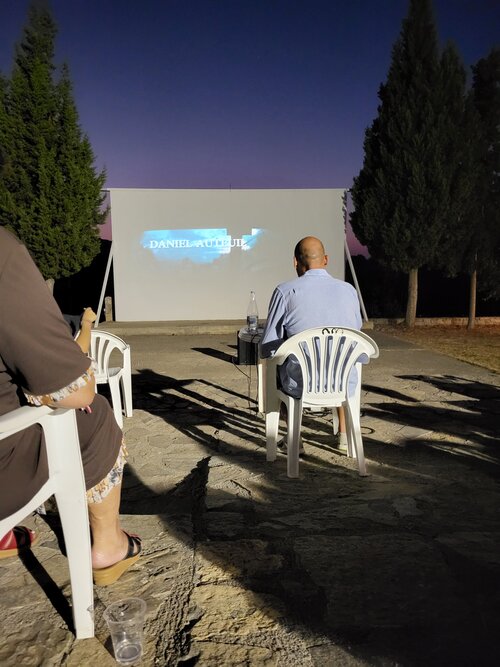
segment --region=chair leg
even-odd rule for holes
[[[351,425],[347,430],[348,436],[348,457],[357,458],[357,448],[353,434],[356,430],[356,423],[358,427],[360,436],[361,438],[361,432],[359,423],[360,419],[361,393],[361,364],[356,364],[357,374],[357,383],[353,395],[348,397],[343,407],[345,411],[346,419],[350,421]],[[350,406],[350,414],[348,413],[347,404]]]
[[[347,444],[347,456],[351,458],[356,458],[356,450],[354,442],[354,435],[353,437],[354,429],[352,420],[345,404],[344,405],[346,426]]]
[[[90,532],[84,480],[75,418],[72,410],[67,416],[74,421],[66,426],[68,436],[73,432],[73,442],[64,437],[63,431],[56,442],[52,430],[58,427],[54,421],[46,426],[47,450],[51,475],[57,475],[57,485],[55,489],[55,495],[63,531],[70,575],[75,630],[77,639],[94,637],[94,611]]]
[[[115,418],[120,428],[123,428],[123,420],[121,400],[119,382],[119,380],[115,378],[110,378],[109,385],[112,403],[113,410]]]
[[[358,462],[358,468],[360,476],[367,476],[360,422],[360,417],[359,408],[353,410],[349,400],[346,404],[346,417],[348,432],[348,445]]]
[[[63,531],[70,575],[74,625],[77,639],[89,638],[94,636],[94,609],[90,536],[87,507],[80,496],[75,498],[75,488],[71,487],[55,494]]]
[[[332,419],[333,435],[336,435],[339,431],[339,423],[338,412],[336,407],[335,407],[333,408],[332,409]]]
[[[287,475],[291,478],[297,478],[299,475],[299,449],[302,413],[302,405],[300,400],[291,399],[287,402],[288,418],[287,449]]]
[[[258,409],[258,413],[265,413],[265,397],[264,374],[264,369],[265,365],[264,360],[260,359],[257,365],[257,387]]]
[[[128,417],[132,417],[133,413],[132,402],[132,388],[131,375],[127,374],[123,374],[120,379],[121,385],[124,404],[125,414]]]
[[[266,460],[269,462],[275,461],[277,454],[277,446],[280,412],[279,414],[279,409],[266,413]]]

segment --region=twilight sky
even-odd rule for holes
[[[107,167],[107,187],[176,188],[252,188],[349,187],[362,165],[364,131],[376,115],[378,86],[386,78],[393,43],[397,39],[409,0],[178,0],[51,0],[50,5],[59,31],[56,43],[56,63],[68,62],[82,129],[90,136],[98,168]],[[450,39],[455,42],[468,69],[500,41],[500,0],[433,0],[440,42]],[[20,39],[30,0],[0,0],[0,72],[10,74],[15,43]]]

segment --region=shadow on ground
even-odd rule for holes
[[[331,446],[331,425],[327,418],[304,418],[307,457],[301,462],[301,480],[288,480],[284,474],[284,460],[273,465],[265,463],[262,420],[256,415],[254,403],[244,394],[223,385],[194,378],[178,380],[143,368],[134,378],[135,408],[151,413],[203,448],[204,454],[193,469],[173,489],[159,494],[130,466],[126,475],[122,512],[133,515],[160,514],[167,533],[193,550],[200,571],[217,572],[193,583],[193,603],[205,600],[202,590],[222,589],[227,606],[232,607],[234,591],[246,592],[268,620],[256,624],[253,632],[243,625],[244,639],[238,637],[238,623],[229,621],[227,631],[201,637],[197,629],[209,612],[202,606],[194,612],[195,621],[178,629],[177,638],[167,646],[181,659],[197,646],[241,643],[281,650],[284,636],[291,642],[288,658],[305,665],[304,646],[317,665],[334,664],[343,655],[369,665],[467,664],[472,655],[482,664],[492,664],[497,651],[491,633],[498,622],[496,584],[500,583],[498,563],[478,562],[477,519],[481,511],[481,531],[496,531],[499,524],[486,496],[478,501],[474,481],[475,475],[496,473],[498,460],[494,452],[483,406],[450,405],[445,409],[426,405],[382,386],[379,392],[391,401],[379,404],[373,397],[365,403],[366,423],[371,416],[404,426],[420,426],[451,436],[461,434],[465,426],[474,430],[473,444],[476,449],[493,448],[487,461],[456,448],[440,449],[432,439],[405,439],[396,448],[365,434],[365,450],[372,463],[372,477],[363,480]],[[229,467],[231,486],[209,482],[215,471]],[[437,387],[437,378],[418,378]],[[378,394],[376,384],[368,384],[370,394]],[[482,393],[471,384],[468,395]],[[474,543],[470,554],[462,545]],[[303,645],[292,647],[299,635]],[[493,543],[498,548],[498,533]]]

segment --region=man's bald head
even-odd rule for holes
[[[318,238],[311,236],[307,236],[297,243],[294,253],[295,263],[295,267],[298,275],[303,275],[307,270],[318,268],[322,268],[328,264],[328,257],[325,253],[323,244]]]

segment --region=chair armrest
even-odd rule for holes
[[[42,406],[38,407],[32,406],[22,406],[0,417],[0,440],[40,422],[47,416],[56,413],[65,413],[68,409],[53,409],[47,406]]]

